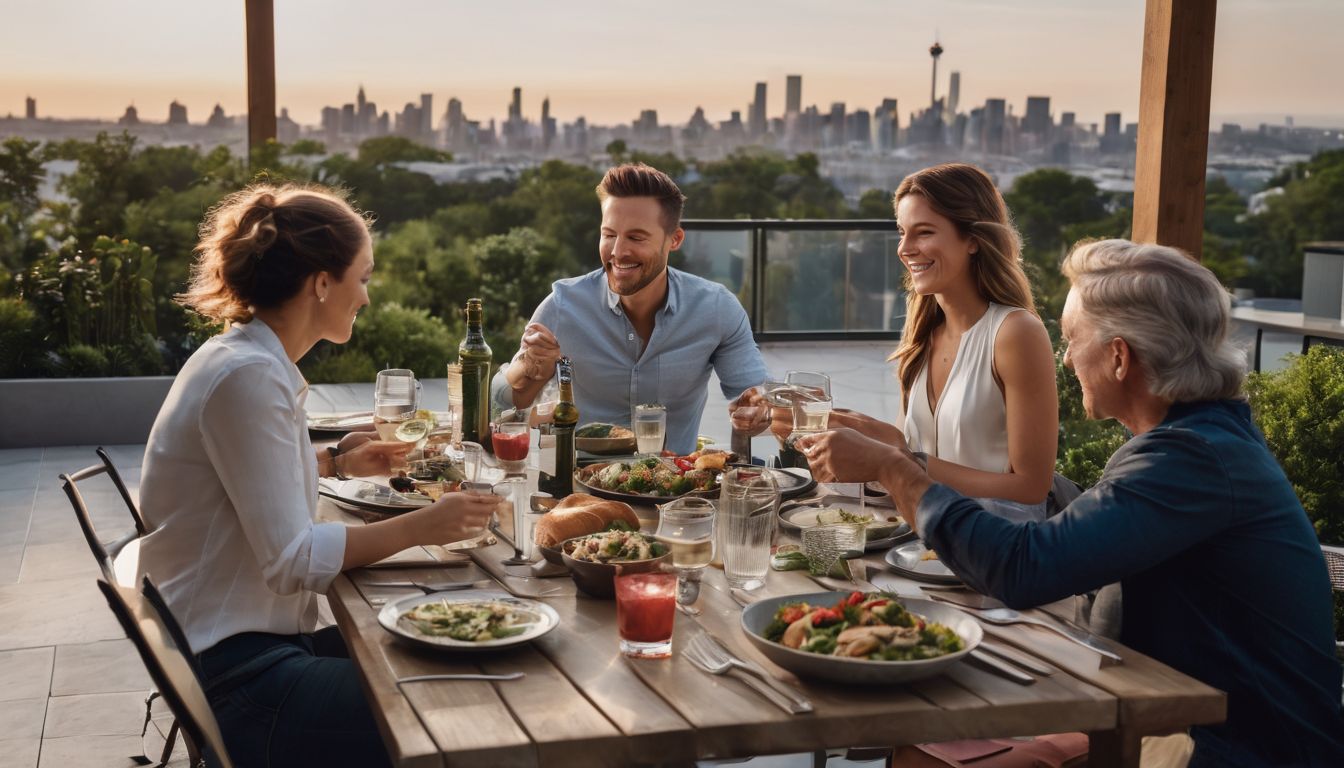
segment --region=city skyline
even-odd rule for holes
[[[755,82],[768,84],[767,113],[783,114],[787,74],[804,74],[803,103],[825,107],[835,101],[872,108],[888,97],[899,99],[904,117],[928,101],[928,48],[936,31],[946,51],[939,66],[939,92],[946,95],[950,71],[962,72],[961,104],[1002,97],[1022,112],[1028,95],[1051,95],[1057,110],[1074,111],[1079,123],[1100,123],[1106,111],[1137,115],[1143,7],[1140,1],[1102,8],[1078,8],[1064,0],[948,0],[898,12],[888,3],[852,0],[822,19],[802,0],[771,3],[769,20],[740,4],[727,8],[698,0],[656,24],[634,18],[650,8],[582,14],[601,5],[594,0],[572,0],[563,8],[530,9],[527,25],[508,18],[511,9],[461,8],[449,14],[421,0],[400,3],[395,14],[368,14],[351,0],[307,0],[276,7],[278,105],[306,126],[319,123],[321,106],[344,103],[359,84],[392,111],[428,92],[441,104],[456,96],[476,119],[506,119],[510,88],[521,85],[529,95],[523,109],[534,117],[548,95],[554,117],[566,123],[582,116],[591,124],[627,123],[652,108],[667,122],[682,123],[700,106],[711,120],[725,120],[733,109],[747,117]],[[245,112],[241,7],[180,8],[163,0],[144,0],[132,12],[68,0],[12,9],[21,27],[35,30],[0,52],[0,113],[23,114],[25,96],[36,97],[40,117],[114,119],[133,103],[144,120],[165,120],[169,101],[178,100],[199,123],[217,102],[230,114]],[[1344,4],[1315,0],[1269,3],[1258,0],[1226,0],[1220,3],[1212,105],[1215,121],[1244,116],[1344,123],[1344,87],[1334,76],[1332,31],[1344,26]],[[42,31],[77,14],[82,20],[56,50]],[[491,29],[495,34],[455,34],[453,29]],[[115,45],[118,55],[109,59],[106,45]],[[445,23],[412,23],[422,17]]]

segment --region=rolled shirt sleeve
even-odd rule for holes
[[[296,428],[294,398],[288,383],[276,373],[274,366],[257,363],[242,366],[226,374],[217,384],[201,412],[200,427],[203,445],[235,510],[242,529],[269,588],[278,595],[290,595],[306,590],[324,593],[339,572],[344,559],[346,531],[341,523],[315,523],[316,498],[310,498],[303,473],[311,467],[302,452],[310,449]]]
[[[767,376],[767,370],[751,329],[749,319],[737,298],[723,287],[718,296],[719,309],[717,316],[721,325],[723,341],[713,355],[712,364],[719,379],[723,395],[731,401],[748,388],[761,384]]]

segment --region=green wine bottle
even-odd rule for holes
[[[559,399],[554,409],[551,431],[555,441],[555,471],[554,475],[542,472],[538,480],[538,489],[558,499],[566,497],[573,492],[573,481],[576,462],[575,431],[579,418],[579,410],[574,402],[572,365],[568,357],[562,357],[557,363],[559,383]]]
[[[462,369],[462,440],[477,443],[485,447],[490,445],[490,389],[492,352],[483,335],[483,313],[481,298],[470,298],[465,308],[467,334],[459,346],[459,363]]]

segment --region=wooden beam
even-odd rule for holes
[[[246,0],[246,47],[248,98],[248,142],[249,152],[264,145],[268,141],[277,138],[275,67],[274,16],[274,0]]]
[[[1215,27],[1216,0],[1146,0],[1146,8],[1135,180],[1133,235],[1135,240],[1179,247],[1199,260],[1202,244],[1206,167]]]

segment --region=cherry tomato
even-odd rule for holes
[[[792,606],[785,609],[779,619],[786,624],[792,624],[805,615],[805,609],[801,606]]]
[[[860,605],[864,600],[865,596],[862,592],[854,591],[843,601],[843,605],[848,606]]]
[[[686,457],[679,457],[673,460],[675,464],[682,473],[686,472],[694,469],[694,462]]]
[[[821,626],[825,624],[834,623],[843,620],[843,616],[838,610],[832,609],[820,609],[814,613],[812,622],[814,626]]]

